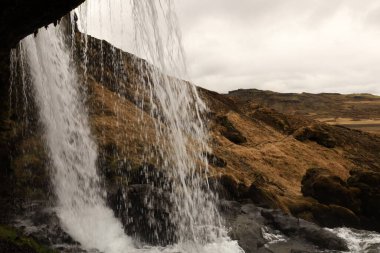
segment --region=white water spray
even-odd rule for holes
[[[99,185],[99,179],[96,168],[97,148],[91,137],[86,110],[83,106],[76,71],[70,58],[70,52],[66,46],[63,35],[60,28],[50,26],[47,30],[41,29],[36,38],[29,36],[21,42],[26,51],[32,81],[35,91],[35,96],[39,109],[40,118],[45,128],[46,141],[52,164],[52,179],[58,203],[57,212],[63,227],[72,237],[81,243],[83,247],[89,249],[94,248],[104,252],[117,253],[132,247],[130,239],[126,237],[121,224],[114,216],[112,211],[106,207]]]

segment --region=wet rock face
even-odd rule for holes
[[[175,243],[177,241],[176,228],[173,220],[171,216],[173,205],[171,194],[171,187],[169,183],[169,179],[158,169],[151,165],[144,165],[134,169],[124,169],[124,176],[127,180],[124,185],[120,183],[116,190],[114,185],[112,189],[108,188],[109,198],[109,204],[114,211],[117,217],[121,219],[127,234],[149,244],[166,246],[166,245]]]
[[[308,207],[302,207],[309,210],[315,221],[322,225],[330,227],[345,226],[356,227],[371,230],[380,231],[380,212],[378,207],[380,206],[380,173],[374,172],[355,170],[357,171],[351,171],[351,175],[346,182],[338,177],[333,175],[324,169],[318,168],[308,170],[302,181],[302,192],[304,196],[313,198],[319,202],[315,203],[309,203]]]
[[[132,185],[127,188],[125,196],[124,196],[128,203],[125,209],[120,214],[127,233],[132,236],[136,237],[143,241],[157,245],[166,245],[171,244],[177,241],[175,225],[170,215],[173,203],[171,202],[170,193],[159,188],[148,185]]]

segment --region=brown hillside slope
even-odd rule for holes
[[[224,187],[220,191],[221,197],[237,199],[251,199],[258,205],[281,209],[307,219],[321,223],[319,212],[332,216],[350,216],[344,222],[351,224],[352,219],[356,220],[356,215],[346,208],[320,204],[314,199],[303,197],[301,190],[301,182],[303,177],[310,168],[323,168],[344,180],[349,178],[351,170],[358,169],[380,172],[380,137],[378,136],[337,126],[331,126],[303,116],[289,116],[262,106],[248,104],[244,106],[227,96],[199,88],[201,95],[209,107],[209,126],[213,153],[209,155],[211,166],[210,178],[218,178]],[[134,166],[139,166],[138,153],[147,146],[155,147],[154,138],[153,119],[145,111],[144,122],[137,121],[140,108],[136,106],[136,90],[144,85],[133,77],[137,73],[135,58],[129,54],[123,54],[122,58],[124,74],[119,77],[106,76],[112,66],[106,64],[102,78],[95,68],[89,67],[89,73],[94,75],[89,79],[91,95],[88,103],[91,109],[91,121],[101,150],[108,150],[112,147],[119,157],[127,156]],[[90,39],[90,49],[94,57],[99,60],[98,50],[92,49],[100,45],[96,39]],[[104,60],[112,50],[104,50],[111,45],[103,42]],[[138,130],[142,123],[144,127],[144,137]],[[311,206],[318,208],[312,210]]]

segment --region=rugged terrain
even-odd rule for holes
[[[265,91],[253,89],[241,89],[229,92],[228,97],[232,98],[236,102],[241,105],[248,103],[253,104],[257,104],[271,108],[285,114],[296,115],[300,115],[333,125],[339,125],[368,132],[380,134],[380,97],[369,94],[349,94],[325,93],[317,94],[303,93],[299,94],[293,93],[280,93],[269,91]]]
[[[308,221],[327,227],[347,226],[380,231],[380,214],[377,209],[380,204],[380,135],[325,123],[323,119],[349,118],[355,120],[379,119],[378,102],[380,98],[371,95],[349,96],[330,94],[316,96],[308,94],[294,95],[287,99],[276,93],[253,91],[238,91],[225,95],[199,88],[199,92],[209,109],[205,116],[210,132],[211,152],[207,154],[210,164],[208,178],[212,189],[219,194],[221,210],[229,226],[234,227],[231,234],[247,252],[267,252],[260,225],[265,224],[297,239],[277,252],[288,252],[292,249],[307,250],[313,245],[325,249],[346,249],[344,243]],[[146,77],[142,79],[138,78],[140,65],[147,66],[143,60],[114,48],[106,42],[89,37],[89,65],[83,66],[83,47],[78,46],[75,52],[79,72],[83,72],[85,66],[88,76],[83,80],[83,90],[89,110],[92,132],[99,147],[99,171],[104,180],[109,202],[115,212],[123,221],[129,234],[142,237],[150,242],[157,243],[157,238],[147,238],[146,232],[149,228],[139,210],[151,212],[157,217],[168,217],[160,205],[165,199],[165,195],[156,195],[148,181],[158,179],[153,177],[160,169],[160,165],[153,156],[149,164],[144,163],[141,154],[147,150],[156,150],[154,127],[155,118],[149,112],[149,97],[144,91]],[[37,109],[33,101],[33,89],[17,80],[10,95],[8,82],[4,76],[9,76],[7,64],[3,63],[1,73],[3,78],[2,93],[4,108],[1,117],[1,125],[0,224],[8,224],[16,218],[37,213],[32,221],[45,223],[49,214],[37,214],[40,207],[51,207],[54,203],[54,197],[50,190],[49,165],[42,137],[42,129],[36,115]],[[0,227],[0,245],[8,245],[10,253],[14,247],[24,247],[24,252],[42,252],[36,242],[29,241],[8,227]],[[148,195],[159,200],[152,211],[142,200]],[[140,217],[139,224],[129,223],[124,217],[129,214]],[[58,241],[71,242],[69,238],[58,229]],[[123,205],[124,194],[136,209]],[[83,35],[76,33],[77,46],[84,42]],[[55,243],[41,236],[40,240],[47,244]],[[37,247],[31,250],[25,240]],[[120,75],[114,75],[114,68],[118,68]],[[53,216],[51,223],[59,227]],[[302,218],[301,223],[291,216]],[[269,211],[274,208],[281,211]]]
[[[209,109],[206,116],[210,135],[211,153],[207,154],[210,164],[210,172],[208,176],[211,186],[227,204],[221,206],[229,225],[235,227],[232,236],[245,246],[247,251],[262,248],[265,243],[259,236],[256,244],[248,243],[247,235],[251,233],[257,234],[261,230],[249,230],[245,228],[254,217],[255,225],[260,221],[256,212],[263,214],[264,224],[270,224],[298,238],[300,232],[294,232],[298,223],[289,217],[280,215],[289,214],[328,227],[348,226],[380,231],[379,214],[375,206],[379,205],[380,136],[339,126],[329,125],[301,115],[288,115],[258,104],[250,103],[240,103],[236,98],[199,88],[199,92]],[[141,65],[148,67],[147,63],[130,54],[122,52],[105,42],[89,37],[88,51],[89,63],[86,68],[88,75],[84,86],[93,134],[99,146],[99,170],[105,181],[109,203],[124,222],[128,233],[143,238],[152,243],[168,243],[173,236],[166,229],[160,232],[165,238],[152,238],[146,232],[161,226],[144,223],[143,213],[150,213],[159,220],[169,215],[159,206],[166,201],[165,194],[156,195],[148,182],[158,182],[157,174],[160,170],[160,164],[153,156],[148,165],[143,160],[141,154],[147,150],[156,150],[154,123],[156,119],[149,112],[149,96],[144,92],[145,82],[149,77],[137,78]],[[49,192],[48,165],[39,124],[35,117],[36,110],[32,96],[26,99],[21,97],[17,101],[29,101],[27,106],[16,107],[14,114],[19,123],[17,128],[13,127],[11,138],[12,162],[9,169],[12,180],[7,182],[8,186],[4,191],[12,201],[16,199],[22,203],[34,202],[45,203],[53,197]],[[331,249],[345,249],[343,244],[322,246],[321,241],[337,241],[332,235],[317,235],[318,230],[307,223],[301,231],[311,238],[326,238],[310,244]],[[279,209],[282,214],[252,209],[251,204],[267,209]],[[153,198],[155,207],[152,211],[142,199]],[[78,62],[82,62],[82,46],[76,52]],[[298,242],[290,248],[308,248]],[[83,42],[82,35],[77,33],[77,45]],[[133,208],[125,207],[125,195]],[[137,223],[130,223],[126,218],[132,216]],[[18,210],[17,206],[11,205],[8,210]],[[119,69],[119,75],[114,75],[114,67]],[[82,71],[83,65],[78,65],[78,71]],[[246,209],[251,211],[245,216]],[[99,60],[102,67],[99,72]]]

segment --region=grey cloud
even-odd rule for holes
[[[380,3],[376,0],[359,1],[353,0],[243,0],[239,1],[223,0],[183,0],[178,2],[179,16],[183,29],[184,42],[189,61],[190,77],[199,85],[222,92],[239,88],[258,88],[282,91],[308,91],[317,92],[321,91],[354,92],[371,92],[380,94],[379,84],[380,62],[380,33],[374,28],[380,24]]]

